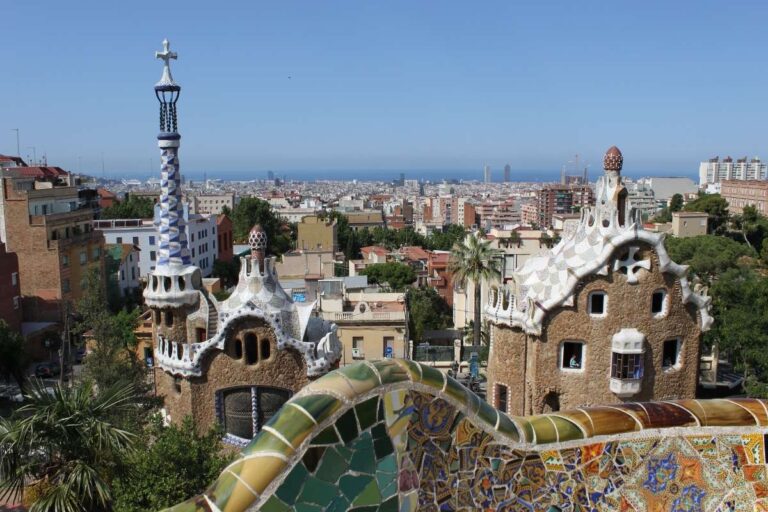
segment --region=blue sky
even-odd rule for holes
[[[15,127],[21,130],[22,155],[47,153],[50,163],[100,173],[103,152],[107,174],[147,174],[157,169],[157,108],[152,89],[162,69],[152,55],[166,36],[180,56],[172,71],[183,88],[180,104],[181,164],[186,171],[289,171],[299,169],[479,169],[487,163],[497,170],[508,161],[514,170],[555,170],[577,153],[596,170],[604,150],[615,143],[623,150],[627,171],[692,172],[700,160],[715,155],[767,155],[765,118],[768,105],[766,34],[768,1],[750,1],[462,1],[342,1],[144,2],[6,0],[3,6],[0,153],[16,153]]]

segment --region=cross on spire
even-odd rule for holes
[[[155,51],[155,57],[164,61],[163,73],[160,80],[157,85],[176,85],[172,77],[170,67],[170,60],[172,59],[176,60],[178,57],[177,53],[170,51],[170,42],[165,38],[162,43],[163,45],[163,51]]]

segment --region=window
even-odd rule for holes
[[[260,360],[264,361],[265,360],[269,359],[271,350],[270,347],[270,343],[268,339],[260,339]]]
[[[150,251],[150,259],[151,261],[155,261],[156,259],[156,252],[154,251]]]
[[[92,250],[92,257],[93,261],[98,261],[100,257],[101,253],[101,251],[100,247],[94,247]]]
[[[70,291],[70,283],[69,279],[64,279],[62,282],[62,289],[64,293],[69,293]]]
[[[352,337],[352,355],[353,359],[360,359],[364,358],[364,337]]]
[[[81,265],[86,264],[87,262],[87,254],[84,250],[80,252],[79,257],[79,261]]]
[[[168,327],[172,327],[173,325],[173,315],[172,311],[168,311],[164,312],[165,325]]]
[[[663,370],[679,367],[679,360],[680,344],[679,339],[671,339],[664,342],[663,348],[662,365]]]
[[[383,338],[383,356],[386,358],[390,358],[394,357],[394,337],[387,336]]]
[[[120,270],[120,280],[123,281],[125,280],[125,274],[124,270]]]
[[[603,316],[606,314],[607,306],[607,293],[600,291],[589,293],[588,302],[588,308],[590,315],[595,316]]]
[[[247,333],[244,338],[245,358],[245,362],[250,365],[258,363],[257,344],[257,339],[254,333]]]
[[[643,374],[643,353],[638,353],[628,354],[613,352],[612,356],[611,377],[615,379],[632,379],[637,380],[642,378]]]
[[[149,244],[151,245],[155,245],[155,236],[149,236]]]
[[[283,389],[256,386],[230,389],[219,392],[217,396],[219,414],[219,418],[227,435],[227,440],[239,444],[243,444],[253,438],[269,420],[291,396],[291,392]]]
[[[195,257],[195,250],[193,247],[191,251],[192,253],[192,257]]]
[[[195,235],[193,232],[191,235],[191,242],[194,242],[195,240]]]
[[[560,363],[561,369],[572,371],[581,371],[584,367],[584,343],[576,341],[567,341],[562,343],[561,350],[561,359]]]
[[[132,237],[133,245],[139,246],[139,237],[137,236]]]
[[[20,297],[18,296],[14,296],[13,299],[13,305],[14,309],[18,310],[20,307]]]
[[[651,312],[656,316],[663,316],[666,312],[666,292],[663,290],[659,290],[652,293],[651,306]]]
[[[196,342],[199,343],[205,341],[206,335],[206,330],[207,329],[199,327],[195,329],[196,335]]]
[[[136,278],[135,271],[135,267],[132,267],[131,270],[131,280],[135,280]]]
[[[68,267],[69,265],[69,256],[67,255],[62,255],[62,266],[64,267]]]
[[[504,412],[508,412],[508,389],[506,385],[500,384],[496,384],[496,394],[495,392],[496,400],[496,408]]]
[[[11,283],[14,287],[18,285],[18,272],[13,272],[11,275]]]
[[[116,244],[122,244],[122,240],[123,241],[122,237],[116,237]]]

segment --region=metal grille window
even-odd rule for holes
[[[255,386],[251,387],[242,387],[220,391],[217,396],[219,417],[226,434],[226,440],[235,444],[243,445],[252,439],[291,396],[291,392],[287,390],[267,387]]]
[[[643,375],[643,354],[641,353],[626,354],[613,352],[612,357],[611,377],[615,379],[640,379]]]

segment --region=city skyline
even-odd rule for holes
[[[498,178],[505,163],[510,162],[513,180],[519,171],[559,170],[576,152],[595,170],[605,146],[618,143],[633,160],[626,173],[694,175],[699,162],[715,155],[760,156],[764,145],[759,120],[765,113],[761,86],[766,73],[760,65],[759,36],[768,8],[757,2],[741,4],[740,9],[708,3],[647,4],[599,9],[597,3],[575,6],[562,1],[545,6],[494,2],[467,9],[460,3],[361,5],[349,3],[235,4],[228,10],[212,11],[193,1],[170,26],[162,17],[144,16],[153,5],[146,1],[129,7],[83,2],[74,7],[44,2],[48,15],[39,18],[39,6],[18,5],[8,14],[6,36],[8,43],[0,52],[15,77],[0,84],[0,94],[9,99],[0,133],[0,153],[16,154],[16,128],[20,129],[21,157],[47,155],[49,163],[101,176],[103,155],[105,176],[149,175],[158,162],[146,133],[152,113],[143,96],[154,71],[145,61],[165,36],[182,57],[177,65],[183,77],[185,140],[191,140],[183,159],[186,173],[220,172],[287,175],[300,170],[471,170],[481,180],[483,164],[489,164]],[[700,30],[713,23],[740,27],[725,38],[701,38]],[[732,73],[749,68],[749,80],[733,80]],[[716,121],[722,117],[740,118],[738,124]],[[32,25],[38,37],[23,37]]]

